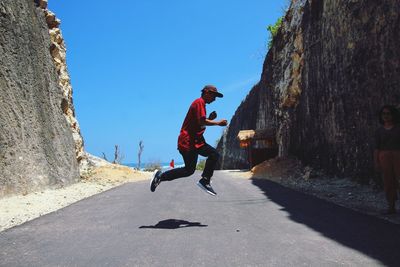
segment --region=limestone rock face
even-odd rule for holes
[[[44,10],[47,24],[48,24],[51,43],[50,48],[50,52],[56,68],[58,76],[59,85],[63,93],[61,107],[67,121],[72,131],[75,144],[76,157],[80,165],[80,169],[83,169],[83,165],[85,165],[86,158],[84,150],[84,143],[82,138],[78,121],[76,120],[72,94],[73,91],[67,67],[66,56],[66,46],[60,29],[58,28],[60,21],[52,15],[53,19],[49,20],[47,18],[51,12],[47,10]]]
[[[371,0],[357,1],[323,0],[293,0],[285,16],[281,27],[265,60],[260,81],[252,90],[248,97],[238,109],[220,143],[218,148],[222,156],[221,168],[238,168],[245,163],[245,153],[239,149],[236,138],[238,131],[246,129],[259,129],[272,127],[277,130],[276,140],[279,146],[279,157],[296,156],[306,164],[320,168],[331,174],[354,178],[367,182],[371,176],[372,166],[373,136],[378,124],[376,113],[383,104],[399,105],[400,84],[400,0],[375,1]]]
[[[0,197],[9,194],[33,191],[44,187],[69,184],[79,179],[79,171],[72,131],[63,113],[63,108],[65,96],[59,84],[59,77],[50,50],[52,43],[45,15],[42,8],[38,4],[45,8],[47,1],[15,0],[0,0]],[[55,42],[62,42],[56,38]]]

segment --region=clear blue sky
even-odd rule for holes
[[[283,13],[289,0],[204,0],[200,1],[172,0],[167,1],[157,0],[71,1],[49,0],[49,7],[61,20],[61,28],[67,47],[67,63],[72,82],[74,103],[77,117],[84,138],[86,151],[100,157],[103,151],[109,159],[113,157],[114,145],[118,144],[125,156],[124,163],[137,163],[138,142],[143,139],[144,147],[142,162],[169,162],[172,158],[181,163],[181,157],[176,148],[178,134],[184,118],[191,102],[200,96],[200,91],[205,84],[214,84],[226,96],[207,106],[208,113],[215,110],[220,118],[225,118],[229,121],[239,105],[260,77],[263,61],[267,51],[268,30],[266,25],[273,24]],[[222,133],[223,127],[213,126],[206,130],[205,137],[208,143],[214,146]]]

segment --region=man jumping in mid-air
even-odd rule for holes
[[[212,112],[207,119],[206,114],[206,104],[209,104],[215,101],[216,97],[222,98],[223,94],[220,93],[214,85],[207,85],[202,90],[201,97],[195,100],[191,105],[183,123],[178,140],[178,149],[184,160],[185,167],[169,170],[163,173],[160,170],[156,171],[151,181],[150,191],[154,192],[157,186],[162,182],[167,181],[171,181],[175,179],[192,175],[195,171],[197,163],[198,154],[207,158],[204,170],[202,174],[202,178],[197,182],[197,185],[211,195],[216,195],[216,193],[211,186],[210,182],[213,175],[214,169],[219,157],[219,155],[215,148],[206,143],[203,135],[207,126],[211,126],[215,125],[222,126],[227,126],[227,120],[223,119],[218,121],[214,121],[217,116],[216,112]]]

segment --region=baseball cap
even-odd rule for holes
[[[206,92],[206,91],[214,93],[216,97],[218,97],[222,98],[223,96],[223,94],[219,92],[218,91],[216,87],[212,85],[206,85],[202,90],[202,92]]]

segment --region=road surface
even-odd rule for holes
[[[399,266],[400,252],[400,226],[340,207],[322,200],[296,192],[265,180],[246,180],[226,171],[215,172],[213,186],[219,195],[214,197],[203,192],[195,185],[200,173],[188,178],[162,183],[154,193],[150,192],[148,182],[129,183],[76,203],[58,211],[0,233],[0,266],[275,266]]]

